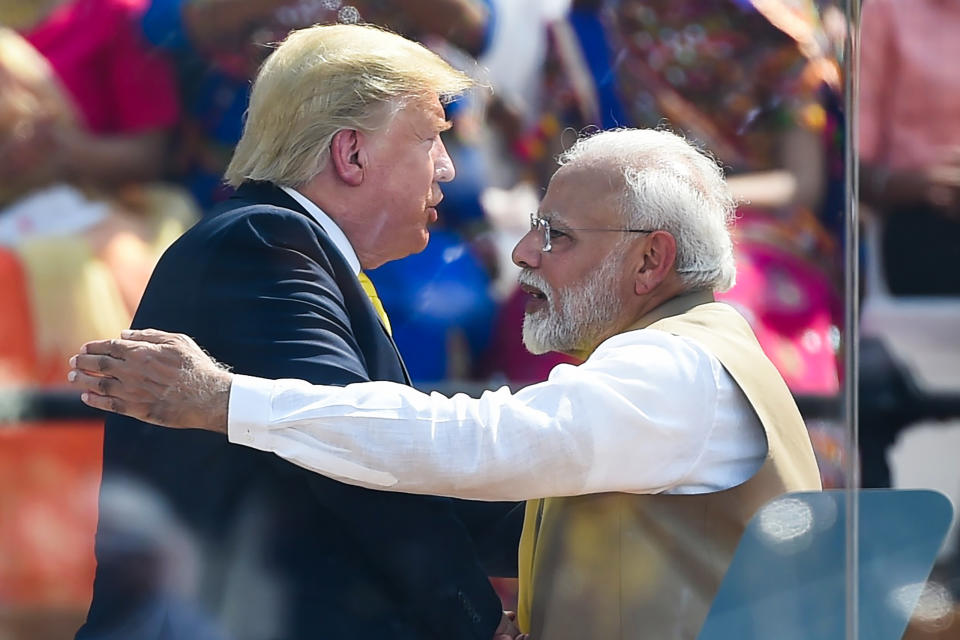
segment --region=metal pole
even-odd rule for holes
[[[847,428],[847,461],[845,565],[846,589],[846,640],[859,640],[859,499],[859,428],[858,419],[859,303],[859,236],[858,187],[859,177],[857,148],[858,132],[858,93],[860,0],[844,0],[847,26],[844,61],[844,90],[846,118],[845,153],[845,226],[846,234],[844,246],[845,301],[844,318],[846,339],[844,345],[845,390],[844,417]]]

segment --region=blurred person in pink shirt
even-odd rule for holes
[[[860,121],[861,199],[884,217],[883,251],[887,284],[894,295],[960,295],[960,271],[955,267],[960,257],[960,67],[954,62],[960,58],[960,4],[953,0],[868,0],[863,9],[859,115]]]
[[[24,14],[5,9],[0,12],[0,20],[17,30],[49,63],[76,113],[76,127],[42,126],[27,143],[36,150],[47,165],[44,169],[58,180],[107,187],[134,182],[157,180],[163,174],[169,136],[179,119],[179,97],[171,66],[163,55],[150,48],[139,31],[139,16],[146,7],[146,0],[56,0],[41,3],[33,11]],[[16,154],[3,154],[0,166],[11,171],[16,168]]]

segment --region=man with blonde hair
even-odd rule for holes
[[[439,134],[448,127],[441,102],[469,88],[470,80],[420,45],[372,26],[332,25],[294,31],[265,61],[253,85],[247,123],[226,175],[237,194],[188,231],[160,260],[132,325],[157,327],[196,335],[214,357],[231,363],[238,373],[338,385],[374,380],[410,383],[390,334],[389,322],[364,271],[424,249],[442,196],[440,185],[454,178],[454,169]],[[118,527],[102,509],[97,541],[98,567],[91,611],[77,638],[171,639],[201,638],[260,639],[348,638],[377,640],[451,637],[484,640],[513,629],[480,562],[461,504],[448,499],[378,492],[346,485],[301,469],[275,456],[233,446],[209,434],[161,430],[135,420],[111,417],[105,427],[104,477],[132,478],[131,486],[146,486],[160,494],[193,537],[197,575],[174,584],[147,549],[132,554]]]
[[[586,358],[581,366],[556,366],[548,380],[513,393],[504,388],[477,399],[431,395],[384,381],[339,388],[234,375],[212,363],[189,338],[152,331],[128,333],[126,339],[88,343],[74,361],[73,381],[89,404],[171,426],[200,428],[226,434],[231,442],[275,453],[316,472],[365,487],[489,500],[528,500],[519,553],[520,588],[519,627],[537,640],[626,639],[695,639],[748,520],[761,505],[784,492],[819,489],[819,472],[805,427],[789,391],[741,315],[712,296],[733,284],[735,269],[729,228],[735,205],[717,164],[675,135],[662,131],[618,129],[582,139],[562,156],[528,234],[513,249],[522,288],[529,296],[523,328],[524,345],[535,353],[554,350]]]

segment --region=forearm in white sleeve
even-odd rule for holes
[[[588,430],[575,428],[541,408],[528,405],[504,388],[476,399],[460,394],[449,399],[437,393],[428,395],[406,386],[387,382],[373,382],[333,388],[292,380],[265,381],[236,375],[231,393],[229,431],[230,441],[274,453],[298,465],[339,480],[369,488],[487,500],[520,500],[539,495],[582,492],[593,458]]]
[[[563,365],[555,369],[549,380],[512,394],[506,387],[481,397],[428,395],[400,384],[379,381],[334,388],[291,380],[268,381],[235,375],[230,400],[228,436],[232,442],[275,453],[293,463],[347,483],[378,489],[486,500],[515,500],[610,491],[660,492],[680,482],[699,457],[713,423],[715,385],[710,371],[690,362],[676,363],[677,355],[648,348],[642,353],[621,353],[576,367]]]

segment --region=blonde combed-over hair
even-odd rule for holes
[[[330,143],[337,132],[346,129],[373,131],[385,125],[391,116],[409,102],[436,96],[445,102],[472,87],[472,80],[420,44],[374,26],[337,24],[314,26],[292,32],[264,62],[254,82],[244,130],[225,175],[226,182],[236,187],[246,180],[266,181],[285,186],[298,187],[309,181],[324,169],[329,158]]]

